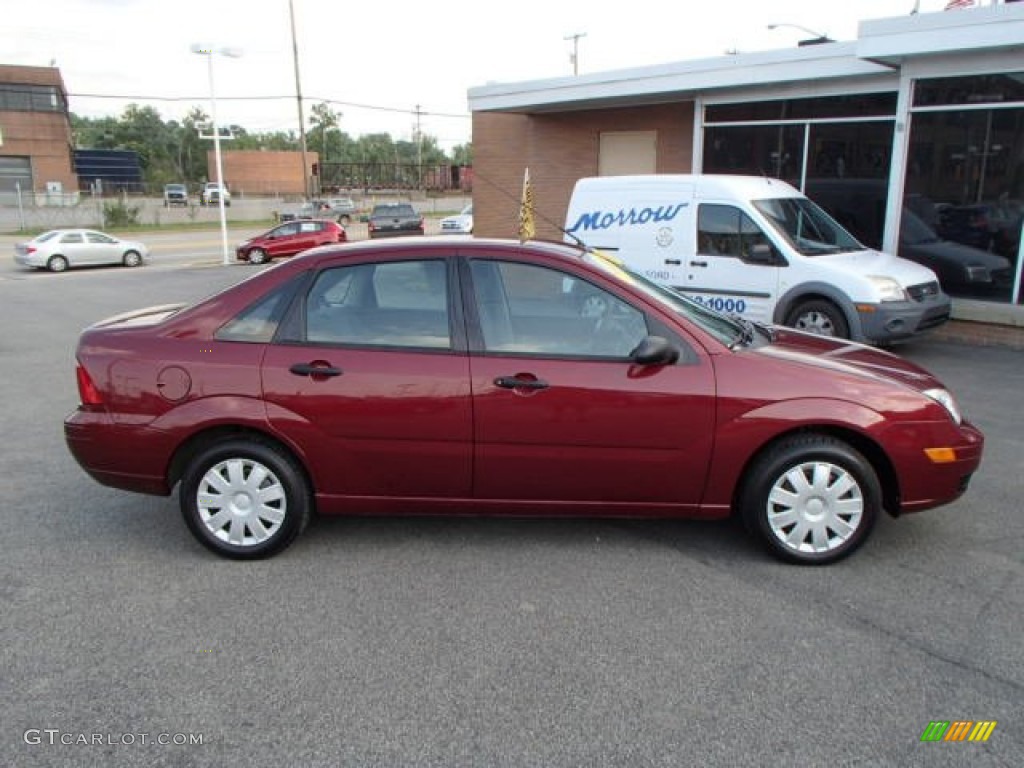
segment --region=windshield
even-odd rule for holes
[[[934,230],[930,227],[918,216],[907,208],[903,208],[900,227],[900,243],[912,245],[938,242],[940,239]]]
[[[587,251],[584,256],[586,262],[596,266],[621,281],[626,283],[639,290],[671,312],[681,315],[699,326],[722,343],[730,346],[746,334],[745,325],[740,321],[705,307],[671,289],[656,283],[626,267],[612,257],[597,251]]]
[[[779,235],[786,239],[794,249],[806,256],[866,250],[857,240],[823,210],[809,199],[801,197],[788,198],[768,199],[753,201],[755,208],[763,214]]]

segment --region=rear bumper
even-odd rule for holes
[[[78,410],[69,415],[64,422],[65,441],[71,454],[86,473],[102,485],[140,493],[166,496],[172,492],[165,475],[174,447],[167,433],[145,427],[116,424],[108,414]]]

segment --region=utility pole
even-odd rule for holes
[[[307,200],[311,197],[311,188],[307,155],[307,143],[303,111],[297,39],[296,32],[293,0],[289,0],[289,8],[293,49],[293,54],[299,126],[302,170],[304,195]]]
[[[586,32],[578,32],[565,36],[563,39],[567,41],[572,39],[573,43],[573,51],[570,55],[570,60],[573,67],[573,75],[578,77],[578,43],[579,39],[586,36]]]
[[[421,105],[417,104],[415,108],[416,121],[414,129],[417,151],[417,186],[422,191],[423,170],[422,161],[422,152]]]

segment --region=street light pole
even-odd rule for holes
[[[812,36],[810,39],[802,40],[798,41],[798,46],[804,46],[835,42],[833,39],[824,34],[817,32],[799,24],[787,23],[776,23],[767,25],[768,30],[773,30],[785,27],[796,29]]]
[[[229,252],[225,202],[225,191],[222,156],[213,70],[213,57],[214,53],[234,58],[241,56],[238,50],[225,48],[215,50],[212,46],[193,44],[190,49],[194,53],[206,56],[207,63],[211,105],[211,113],[215,158],[215,171],[218,188],[218,202],[222,252],[222,260],[224,265],[229,265],[231,261]]]

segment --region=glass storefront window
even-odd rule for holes
[[[879,93],[856,94],[811,98],[762,101],[714,105],[708,105],[705,109],[705,123],[794,120],[853,117],[857,118],[873,116],[894,117],[896,108],[896,93]]]
[[[1024,108],[1016,109],[983,109],[917,112],[913,114],[905,193],[929,200],[935,232],[940,238],[963,246],[962,257],[987,264],[987,269],[994,277],[986,298],[998,301],[1011,301],[1015,281],[1020,279],[1017,269],[1024,216],[1024,158],[1018,148],[1024,145]],[[945,286],[951,295],[976,295],[976,286],[966,286],[966,290]],[[993,78],[980,78],[982,87]],[[1018,302],[1024,293],[1022,285],[1018,290]]]
[[[782,179],[796,186],[800,185],[804,131],[803,126],[783,125],[761,126],[709,127],[705,129],[704,173],[764,175]]]

